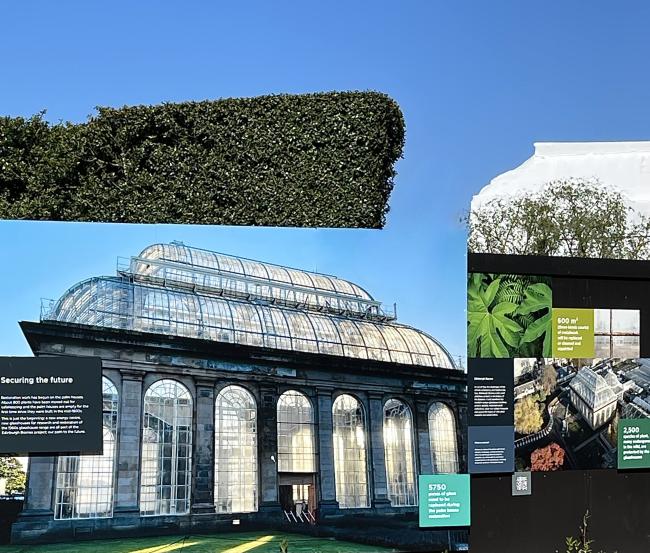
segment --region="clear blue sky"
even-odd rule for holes
[[[355,279],[387,301],[399,301],[402,318],[440,337],[455,354],[464,351],[465,233],[457,221],[474,193],[494,176],[521,163],[532,151],[533,140],[637,140],[650,138],[650,5],[647,1],[535,2],[508,1],[442,2],[294,2],[282,1],[214,2],[114,1],[109,3],[32,1],[0,5],[2,68],[0,114],[27,116],[46,108],[49,120],[83,121],[96,105],[118,106],[287,92],[292,93],[332,90],[371,89],[386,92],[399,102],[406,118],[407,138],[385,232],[353,235],[300,233],[296,239],[306,251],[314,241],[322,245],[318,268]],[[72,237],[74,230],[52,231],[34,237],[3,224],[0,239],[10,238],[1,279],[22,283],[26,295],[4,291],[13,307],[32,309],[39,295],[54,296],[73,281],[72,252],[81,253],[80,277],[112,269],[115,254],[130,255],[154,235],[161,239],[177,238],[226,251],[240,243],[242,253],[271,260],[316,263],[315,259],[276,240],[292,234],[195,230],[185,233],[170,229],[107,232],[95,230]],[[48,279],[16,276],[19,263],[43,266]],[[4,319],[17,313],[2,311],[1,345],[6,343]],[[44,246],[22,250],[32,239],[43,240]],[[56,263],[65,258],[64,270]],[[70,257],[57,258],[59,250]]]

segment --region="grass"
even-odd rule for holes
[[[141,538],[113,539],[39,545],[24,545],[0,546],[0,553],[66,553],[70,552],[89,553],[216,553],[279,553],[281,541],[286,538],[289,544],[288,553],[386,553],[394,550],[385,548],[323,538],[317,538],[295,534],[269,532],[265,533],[233,533],[213,535],[164,536]]]

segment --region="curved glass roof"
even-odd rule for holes
[[[45,320],[204,339],[219,342],[375,360],[431,367],[455,368],[450,355],[435,339],[423,332],[402,324],[334,315],[212,295],[202,294],[193,291],[145,284],[122,277],[94,277],[72,287],[54,304],[50,311],[41,317]]]
[[[216,271],[222,274],[237,275],[254,279],[293,286],[321,292],[333,292],[337,294],[370,301],[374,300],[363,288],[351,282],[331,276],[238,257],[187,246],[177,242],[167,244],[156,244],[149,246],[142,251],[138,257],[133,259],[131,265],[131,272],[138,273],[155,270],[155,266],[149,266],[141,260],[153,260],[173,262],[186,265],[194,269],[204,269]]]

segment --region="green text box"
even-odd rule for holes
[[[445,527],[470,526],[470,474],[437,474],[435,475],[419,475],[419,527]]]
[[[650,419],[620,419],[618,426],[618,469],[631,469],[650,468]]]
[[[593,358],[595,353],[594,326],[594,310],[577,308],[554,308],[552,309],[553,331],[553,357],[582,358]]]

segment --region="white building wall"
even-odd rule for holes
[[[494,178],[472,200],[471,207],[473,211],[494,198],[514,197],[536,192],[546,184],[555,180],[571,178],[584,179],[597,179],[604,185],[620,192],[629,206],[646,215],[650,215],[650,141],[632,142],[539,142],[534,144],[534,154],[521,165]]]

